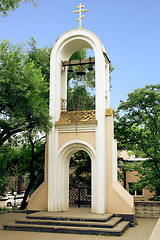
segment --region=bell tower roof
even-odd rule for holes
[[[72,36],[74,35],[77,36],[89,35],[94,37],[99,43],[101,46],[101,51],[102,51],[109,62],[109,63],[111,62],[109,58],[106,50],[98,36],[89,30],[80,28],[76,29],[72,29],[68,31],[67,31],[60,36],[55,42],[52,48],[52,50],[57,43],[58,42],[62,39],[66,38],[67,35]],[[87,48],[92,49],[94,50],[92,46],[87,42],[83,42],[82,44],[79,44],[78,49],[77,47],[75,51],[79,50],[81,48]],[[72,48],[74,48],[73,41],[72,43]],[[51,53],[52,55],[52,51],[51,49]],[[79,46],[81,45],[82,47]]]

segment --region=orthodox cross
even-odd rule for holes
[[[79,21],[79,29],[82,29],[81,24],[81,19],[85,16],[80,14],[83,12],[88,10],[87,9],[83,9],[83,10],[81,9],[85,6],[83,4],[82,6],[80,2],[80,5],[76,7],[80,9],[79,10],[75,11],[72,12],[75,13],[79,12],[79,18],[76,20]]]

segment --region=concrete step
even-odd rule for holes
[[[88,227],[70,226],[56,226],[44,225],[20,224],[4,225],[4,229],[6,230],[17,231],[24,231],[43,232],[62,233],[66,233],[73,234],[71,233],[78,234],[83,234],[102,235],[106,235],[121,236],[124,231],[129,227],[129,222],[125,221],[122,221],[112,228]]]
[[[65,220],[67,221],[61,220],[37,220],[33,219],[17,220],[16,223],[19,224],[24,224],[41,225],[59,226],[73,226],[86,227],[103,228],[112,228],[116,225],[121,221],[121,217],[113,217],[105,222],[81,221],[77,221]]]
[[[86,222],[84,221],[91,222],[105,222],[112,218],[115,215],[113,214],[106,214],[99,216],[101,217],[96,216],[96,213],[94,217],[93,216],[91,217],[81,217],[77,216],[76,218],[76,216],[68,217],[63,217],[56,215],[58,216],[54,215],[55,216],[49,215],[43,215],[43,213],[40,213],[40,215],[37,215],[38,213],[34,214],[30,214],[26,216],[27,219],[31,219],[44,220],[50,220],[71,221],[81,221]]]

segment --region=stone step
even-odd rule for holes
[[[85,227],[106,228],[112,228],[116,225],[121,221],[121,217],[113,217],[106,222],[102,222],[84,221],[77,221],[65,220],[67,221],[61,220],[37,220],[33,219],[17,220],[16,223],[19,224],[25,224],[42,225],[59,226],[74,226]]]
[[[96,216],[96,213],[94,217],[93,216],[91,217],[81,217],[77,216],[67,217],[58,216],[57,214],[57,217],[54,213],[54,217],[51,213],[51,215],[46,214],[48,215],[41,215],[44,213],[40,213],[40,216],[39,213],[35,213],[37,214],[30,214],[25,217],[28,219],[45,220],[50,220],[71,221],[81,221],[86,222],[84,221],[91,222],[105,222],[112,218],[115,215],[113,214],[105,214],[100,216]]]
[[[60,233],[79,234],[84,234],[101,235],[105,235],[121,236],[124,231],[129,227],[129,222],[125,221],[122,221],[112,228],[101,228],[95,227],[97,228],[89,227],[70,226],[57,226],[41,225],[23,224],[12,224],[4,225],[4,229],[6,230],[17,231],[24,231],[43,232]]]

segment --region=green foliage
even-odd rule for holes
[[[13,135],[19,132],[24,132],[33,129],[37,131],[47,132],[49,127],[51,127],[48,111],[48,98],[45,97],[48,96],[48,83],[46,83],[42,75],[40,68],[36,67],[34,62],[24,52],[22,46],[18,45],[13,46],[6,40],[0,44],[0,103],[1,101],[0,110],[0,146]]]
[[[21,144],[19,145],[11,143],[13,142],[2,144],[4,145],[0,147],[0,162],[1,166],[0,177],[0,192],[1,194],[5,192],[6,191],[6,187],[8,187],[12,192],[17,191],[16,186],[12,186],[10,185],[11,181],[11,176],[17,177],[24,176],[25,176],[25,189],[26,189],[29,183],[30,171],[30,165],[32,158],[32,152],[31,145],[27,139],[25,139],[25,141],[21,139]],[[33,183],[29,192],[31,193],[32,192],[43,182],[44,178],[44,159],[45,139],[35,142],[34,155],[34,159],[32,168],[34,169],[34,176],[35,178]]]
[[[49,64],[49,49],[37,49],[33,38],[29,44],[29,48],[27,52],[23,50],[25,46],[23,45],[11,45],[7,40],[2,42],[0,45],[0,98],[1,103],[0,108],[0,145],[2,149],[4,146],[4,154],[1,154],[0,159],[5,165],[4,171],[13,176],[16,175],[24,176],[28,171],[29,175],[29,183],[26,189],[22,208],[26,208],[26,200],[29,193],[39,186],[40,183],[43,182],[44,172],[44,143],[42,139],[51,128],[52,125],[50,120],[48,104],[49,100],[49,68],[47,64]],[[46,61],[43,66],[42,61]],[[2,187],[4,192],[4,183]],[[3,178],[0,179],[4,182]],[[43,71],[44,77],[42,75]]]
[[[11,181],[11,176],[14,176],[15,172],[15,168],[14,164],[15,163],[11,164],[12,162],[12,158],[13,160],[17,154],[11,147],[11,144],[9,143],[5,143],[7,144],[3,144],[0,148],[0,167],[1,165],[0,174],[0,194],[3,194],[7,190],[7,186],[12,192],[12,189],[13,191],[15,186],[10,185]],[[14,149],[14,144],[13,147]],[[14,160],[13,161],[14,162]]]
[[[75,111],[88,110],[95,109],[95,68],[93,64],[93,69],[92,71],[88,71],[88,65],[83,65],[84,70],[86,74],[87,75],[79,76],[77,75],[78,69],[79,66],[73,66],[73,71],[72,73],[68,73],[68,84],[67,97],[67,101],[68,111],[74,110]],[[80,49],[73,54],[70,59],[73,60],[81,59],[85,59],[88,58],[86,49]],[[110,63],[109,69],[110,73],[114,70],[114,69]],[[110,76],[110,80],[111,82],[111,78]],[[110,87],[111,89],[111,85],[110,83]]]
[[[33,184],[30,191],[30,195],[33,192],[43,183],[44,179],[44,167],[45,151],[45,142],[39,141],[41,142],[37,142],[35,146],[35,158],[33,166],[34,171],[34,175],[35,175]]]
[[[115,137],[118,141],[118,145],[120,150],[125,149],[130,150],[137,155],[149,159],[143,163],[139,163],[136,168],[139,173],[140,181],[139,183],[144,187],[148,188],[151,191],[155,191],[158,193],[160,185],[159,183],[160,179],[160,85],[158,84],[156,85],[150,85],[145,87],[141,89],[137,89],[132,93],[128,94],[128,98],[126,102],[121,102],[117,114],[117,121],[115,121]]]
[[[49,106],[49,96],[50,78],[50,56],[51,48],[47,47],[42,48],[38,48],[36,45],[36,42],[34,38],[30,38],[32,39],[28,42],[29,47],[27,51],[28,58],[32,61],[34,62],[36,68],[38,68],[40,70],[45,82],[48,89],[45,93],[44,91],[44,96],[47,100]]]
[[[86,89],[85,86],[81,85],[79,86],[75,86],[74,88],[70,88],[68,91],[67,108],[68,111],[75,111],[90,110],[95,108],[95,97],[90,94]]]
[[[88,154],[84,151],[79,151],[72,156],[70,160],[70,172],[71,170],[70,177],[70,186],[79,187],[91,187],[91,160]]]
[[[9,11],[13,11],[17,8],[19,7],[20,2],[31,2],[36,6],[38,6],[38,2],[35,0],[1,0],[0,3],[0,16],[4,16],[3,17],[7,16]]]
[[[94,101],[95,101],[94,95],[95,79],[95,71],[90,71],[90,73],[87,69],[88,65],[83,65],[84,70],[86,73],[86,75],[80,76],[77,75],[78,69],[79,66],[73,66],[73,71],[72,73],[68,73],[68,79],[67,98],[67,110],[70,111],[77,111],[94,109],[95,105]],[[72,55],[70,59],[72,60],[85,59],[87,58],[87,50],[85,49],[81,49],[72,54]]]
[[[45,147],[45,143],[44,138],[43,140],[37,141],[35,141],[34,148],[34,159],[32,167],[34,176],[34,180],[30,190],[29,189],[29,194],[31,194],[34,190],[38,188],[40,184],[44,181],[44,161]],[[27,140],[19,150],[20,151],[19,158],[18,160],[17,158],[17,164],[16,166],[17,174],[19,174],[26,177],[25,178],[26,188],[28,187],[30,180],[30,173],[31,169],[30,168],[30,164],[32,160],[32,153],[31,144]]]
[[[72,73],[68,73],[68,82],[70,85],[70,82],[69,81],[72,80],[72,85],[77,85],[77,82],[89,87],[89,88],[93,89],[95,86],[95,70],[91,71],[87,71],[88,65],[83,65],[84,70],[86,73],[86,75],[80,76],[79,76],[76,74],[78,71],[79,66],[73,66],[73,71]],[[70,60],[74,60],[85,59],[87,58],[87,50],[85,49],[81,49],[72,54]],[[94,69],[94,66],[93,67]]]
[[[151,192],[156,192],[154,193],[158,196],[160,196],[160,177],[154,162],[152,160],[148,160],[146,161],[140,162],[135,165],[135,170],[139,172],[138,173],[137,175],[139,178],[140,179],[137,185],[141,187],[141,188],[145,188],[149,190]]]
[[[0,172],[0,195],[2,195],[6,190],[7,185],[8,187],[8,178],[9,180],[8,174],[6,170],[3,166],[3,164]]]
[[[118,166],[118,181],[123,182],[125,190],[126,188],[126,174],[129,170],[130,172],[133,171],[133,167],[132,164],[128,163],[127,161],[122,158],[118,158],[117,164]]]
[[[33,37],[32,37],[28,44],[27,54],[30,60],[34,62],[36,68],[40,69],[43,77],[49,88],[50,78],[50,55],[51,49],[50,47],[38,48],[36,45],[37,43]],[[49,97],[48,95],[47,97]]]

